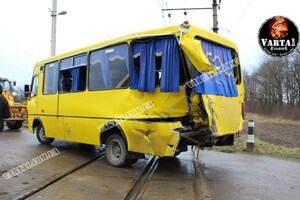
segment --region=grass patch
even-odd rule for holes
[[[266,123],[283,124],[291,124],[300,125],[300,121],[299,120],[295,120],[280,118],[275,118],[270,116],[266,116],[254,113],[247,113],[246,118],[248,118],[244,121],[248,121],[250,119],[254,119],[255,121],[255,123]]]
[[[213,150],[230,153],[247,153],[252,154],[265,155],[282,158],[287,158],[300,159],[300,148],[289,148],[282,146],[272,144],[261,140],[257,138],[255,138],[255,146],[253,152],[249,152],[247,149],[247,135],[242,135],[239,137],[235,137],[235,142],[233,146],[215,146],[211,148]]]

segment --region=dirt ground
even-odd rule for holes
[[[279,145],[291,148],[300,148],[300,121],[294,121],[281,119],[277,119],[266,116],[257,115],[252,113],[248,113],[247,116],[247,120],[245,120],[244,127],[242,134],[247,134],[248,130],[248,120],[253,119],[255,122],[255,126],[254,131],[255,137],[256,137],[264,141],[277,145]]]

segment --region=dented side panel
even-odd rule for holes
[[[141,153],[154,155],[161,156],[173,156],[174,154],[180,139],[179,133],[172,130],[183,125],[179,122],[155,122],[133,121],[125,121],[123,122],[119,122],[126,136],[128,147],[128,151]]]

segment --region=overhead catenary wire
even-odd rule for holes
[[[165,27],[166,25],[166,21],[164,16],[164,12],[162,11],[164,0],[161,0],[161,2],[160,4],[160,0],[158,0],[159,7],[162,13],[162,17],[164,22]]]
[[[184,1],[184,5],[185,5],[183,8],[173,8],[169,9],[167,4],[167,0],[166,2],[165,0],[166,8],[162,8],[162,11],[168,11],[169,23],[171,23],[171,15],[170,11],[179,11],[179,10],[183,11],[184,16],[188,15],[187,14],[187,10],[212,10],[213,12],[213,25],[212,30],[216,33],[218,33],[219,28],[218,27],[218,12],[217,12],[220,7],[221,0],[219,0],[219,3],[217,3],[217,0],[213,0],[212,7],[192,7],[190,8],[186,7],[186,1],[186,0]]]
[[[240,20],[248,10],[251,5],[252,4],[254,0],[251,0],[250,2],[242,13],[239,17],[235,22],[231,28],[228,30],[232,31],[238,23]]]
[[[171,13],[169,11],[168,15],[169,19],[169,24],[171,24]],[[165,1],[166,7],[168,9],[167,1]],[[162,10],[163,12],[163,9]]]

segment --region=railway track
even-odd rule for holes
[[[157,156],[154,156],[150,158],[143,169],[140,175],[136,180],[133,185],[130,189],[126,195],[124,199],[127,200],[133,200],[137,198],[144,185],[148,182],[149,179],[153,174],[157,168],[159,159]]]
[[[192,159],[188,167],[194,171],[187,175],[192,179],[188,179],[181,175],[177,178],[176,172],[181,173],[186,173],[179,170],[186,170],[178,167],[187,162],[180,159],[176,158],[160,158],[156,156],[151,156],[143,165],[143,167],[134,169],[136,175],[130,178],[128,184],[118,197],[118,199],[130,200],[143,199],[144,194],[148,200],[149,198],[149,193],[154,189],[152,188],[161,178],[163,183],[167,183],[170,182],[170,186],[164,186],[156,195],[163,197],[168,197],[173,198],[172,195],[183,196],[181,199],[195,199],[193,200],[201,199],[201,188],[199,167],[194,155],[193,161]],[[101,161],[103,165],[110,167],[105,160],[105,152],[101,152],[91,159],[61,174],[54,175],[27,189],[26,190],[6,199],[13,200],[34,199],[38,197],[43,197],[43,199],[52,199],[53,197],[47,195],[47,189],[61,183],[65,178],[73,176],[80,171],[90,167],[98,161]],[[183,193],[178,194],[178,188],[174,187],[174,181],[183,192]],[[112,177],[112,182],[108,181],[105,183],[110,187],[114,187],[109,185],[114,185]],[[189,194],[182,194],[185,192],[182,188],[189,188],[185,191]],[[164,178],[166,174],[171,176],[171,178]],[[73,199],[66,194],[67,198],[65,199]],[[64,191],[57,191],[58,195]],[[170,193],[166,193],[163,191],[171,191]],[[70,187],[72,187],[72,183],[69,183]],[[117,169],[112,167],[109,169]],[[154,195],[152,199],[156,199]],[[177,162],[180,164],[173,164]],[[97,194],[101,193],[99,190]],[[101,180],[101,177],[97,178]],[[59,188],[61,186],[55,186]]]
[[[29,188],[24,192],[22,192],[18,194],[8,198],[8,199],[13,200],[22,200],[32,196],[38,192],[57,182],[63,178],[85,167],[91,163],[99,159],[100,158],[105,156],[105,152],[101,152],[93,158],[69,170],[62,174],[56,175],[49,177],[37,185],[35,185]]]
[[[37,193],[54,184],[58,182],[65,177],[71,175],[101,158],[105,157],[105,153],[101,152],[92,159],[89,160],[65,172],[66,173],[56,175],[49,177],[43,181],[29,188],[24,191],[10,197],[6,199],[8,200],[21,200],[29,198],[33,196]],[[132,185],[125,197],[126,200],[133,199],[135,199],[139,193],[139,192],[141,188],[152,174],[153,174],[158,164],[158,157],[153,156],[149,158],[149,159],[145,165],[142,169],[138,177],[135,178]]]

